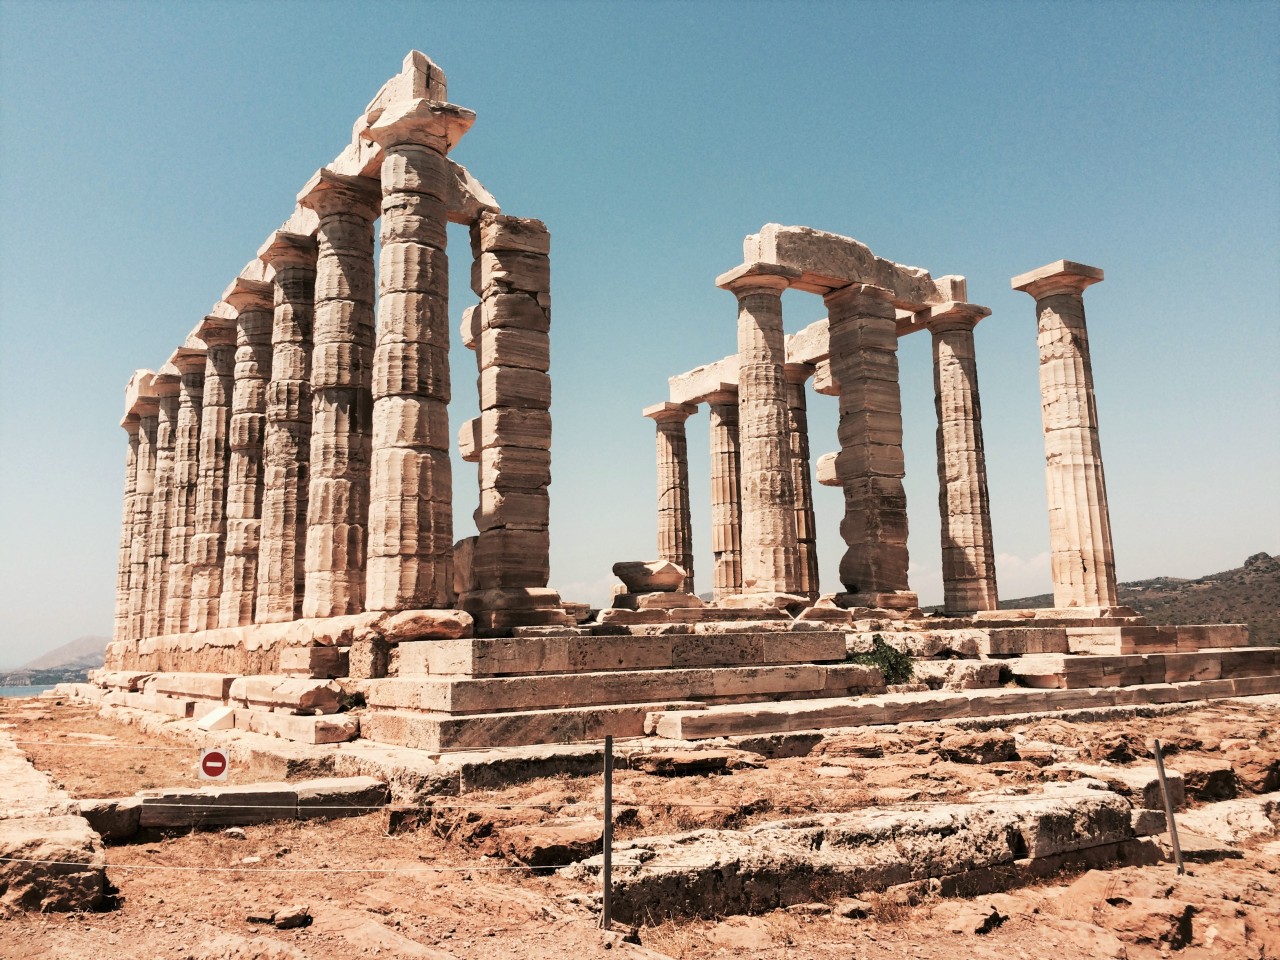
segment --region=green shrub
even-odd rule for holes
[[[852,663],[880,667],[885,683],[890,685],[910,683],[913,677],[913,663],[909,656],[886,643],[880,633],[872,636],[873,648],[870,652],[849,654],[847,660]]]

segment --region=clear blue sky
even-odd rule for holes
[[[447,71],[451,99],[479,115],[455,153],[512,214],[545,219],[554,237],[552,579],[568,599],[602,600],[614,561],[655,555],[653,426],[639,410],[666,397],[666,378],[735,349],[735,303],[712,279],[740,262],[742,237],[767,223],[804,224],[857,237],[886,258],[969,277],[970,299],[993,308],[977,335],[1000,593],[1010,598],[1050,587],[1033,301],[1009,289],[1009,277],[1062,257],[1102,266],[1108,278],[1086,294],[1119,576],[1197,575],[1237,565],[1255,551],[1280,552],[1280,400],[1276,296],[1280,288],[1280,5],[1273,3],[465,3],[0,3],[0,664],[19,663],[69,638],[110,632],[125,438],[118,426],[123,386],[133,368],[160,365],[289,210],[306,177],[344,148],[357,115],[411,47],[423,50]],[[917,334],[901,343],[913,584],[926,602],[941,598],[929,341]],[[710,588],[706,412],[689,421],[699,589]],[[835,590],[840,492],[816,488],[824,588]],[[455,343],[453,429],[476,411],[473,357]],[[465,232],[451,232],[453,315],[471,303]],[[834,400],[811,398],[814,455],[836,448]],[[472,532],[474,466],[455,465],[457,536]],[[819,299],[791,292],[783,301],[790,331],[823,315]]]

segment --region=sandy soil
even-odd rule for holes
[[[1280,957],[1280,850],[1273,840],[1245,845],[1240,859],[1193,865],[1187,878],[1164,866],[1055,877],[1051,885],[965,901],[936,899],[913,905],[891,896],[866,895],[863,915],[847,919],[818,904],[717,921],[678,921],[640,930],[638,947],[596,930],[595,908],[578,885],[558,876],[536,874],[501,856],[500,830],[547,819],[599,817],[600,783],[595,779],[555,778],[465,797],[466,810],[447,800],[415,829],[390,833],[386,814],[339,821],[245,826],[243,840],[218,832],[191,832],[108,848],[109,877],[118,890],[111,910],[90,914],[19,916],[0,922],[0,957],[93,960],[145,957],[346,960],[352,957],[548,958],[609,956],[797,958],[1029,958]],[[767,761],[729,753],[726,772],[667,776],[621,769],[616,780],[620,838],[709,826],[739,826],[805,811],[953,799],[974,788],[1035,782],[1047,755],[973,765],[940,759],[941,730],[923,728],[832,737],[808,757]],[[173,747],[173,743],[97,717],[93,707],[44,701],[0,701],[0,717],[38,766],[77,796],[125,795],[147,786],[194,784],[192,750],[84,749],[82,734],[115,738],[101,743]],[[1209,764],[1249,749],[1260,763],[1277,749],[1274,715],[1238,701],[1165,717],[1094,724],[1043,721],[1018,728],[1040,744],[1056,744],[1088,762],[1132,760],[1152,735]],[[285,931],[248,919],[296,905],[306,908],[312,923]]]

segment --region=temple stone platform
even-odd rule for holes
[[[599,615],[575,627],[518,627],[513,637],[473,637],[465,611],[416,611],[253,626],[147,641],[93,677],[106,703],[197,721],[207,729],[241,729],[314,744],[362,739],[433,752],[655,736],[683,740],[949,718],[998,716],[1280,693],[1280,647],[1249,647],[1243,625],[1152,626],[1130,611],[1110,610],[1090,619],[1041,610],[965,618],[899,617],[896,611],[844,610],[839,618],[812,606],[792,616],[773,610],[717,609],[735,619],[624,625]],[[914,682],[889,688],[879,667],[852,660],[881,641],[912,658]],[[193,666],[240,666],[241,670],[189,669]]]

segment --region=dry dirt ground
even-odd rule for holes
[[[1273,840],[1246,842],[1235,859],[1193,864],[1182,878],[1169,865],[1054,876],[1050,884],[966,900],[932,899],[914,903],[889,895],[794,907],[755,917],[671,921],[639,930],[639,947],[596,929],[596,909],[580,884],[521,865],[537,854],[520,841],[530,826],[549,820],[587,826],[600,816],[601,783],[595,778],[555,778],[452,799],[393,828],[387,813],[339,821],[250,825],[239,838],[216,831],[186,832],[111,846],[106,852],[115,901],[101,913],[12,916],[0,922],[0,957],[99,960],[130,958],[345,960],[355,957],[555,958],[642,957],[849,960],[853,958],[1055,958],[1131,957],[1280,958],[1280,846]],[[1090,724],[1048,720],[1006,728],[1023,736],[1013,758],[1001,733],[968,735],[967,753],[940,728],[914,727],[829,737],[805,757],[770,760],[726,750],[710,773],[689,758],[661,767],[617,771],[618,839],[703,827],[736,827],[804,812],[954,800],[975,789],[1035,784],[1050,760],[1150,764],[1145,745],[1154,736],[1169,744],[1174,763],[1200,772],[1187,777],[1192,806],[1276,787],[1280,750],[1274,707],[1232,701],[1160,717]],[[195,785],[192,749],[97,716],[93,706],[46,700],[0,700],[0,721],[39,767],[75,797],[123,796],[147,786]],[[294,906],[306,908],[310,925],[284,930],[248,919]]]

